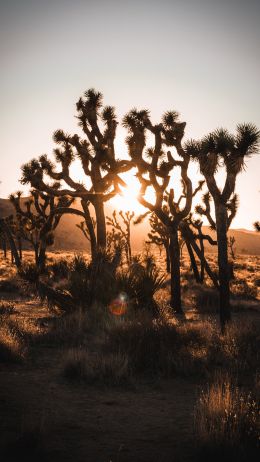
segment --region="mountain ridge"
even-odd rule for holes
[[[51,248],[55,250],[65,250],[84,251],[89,250],[89,244],[83,234],[75,225],[82,221],[81,217],[73,215],[64,215],[61,219],[58,227],[55,233],[55,243]],[[235,237],[235,251],[238,253],[247,254],[260,255],[260,233],[251,230],[241,229],[230,229],[228,235]],[[132,226],[132,246],[134,251],[141,251],[143,247],[147,234],[149,228],[148,219],[141,224]],[[7,199],[0,198],[0,217],[8,216],[14,213],[14,209],[8,198]],[[216,246],[211,246],[206,240],[205,247],[207,251],[216,252]],[[215,237],[215,232],[211,230],[209,226],[203,226],[203,228],[207,234]],[[106,215],[111,215],[113,211],[107,204],[106,209]],[[23,200],[27,199],[25,196]]]

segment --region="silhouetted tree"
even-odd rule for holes
[[[126,140],[128,147],[129,154],[134,165],[137,169],[137,177],[141,185],[139,199],[140,203],[156,215],[168,229],[170,234],[170,243],[169,247],[171,270],[171,306],[176,313],[182,313],[180,278],[180,245],[178,232],[179,232],[181,222],[187,217],[191,210],[192,199],[197,190],[201,189],[203,182],[201,182],[197,189],[193,191],[192,183],[188,175],[188,168],[190,159],[190,155],[185,151],[182,145],[182,141],[186,124],[178,121],[178,115],[175,111],[165,113],[160,124],[153,125],[150,119],[148,110],[139,110],[133,109],[123,118],[123,124],[128,130],[129,135]],[[163,202],[166,190],[169,184],[171,170],[176,167],[179,167],[181,172],[182,186],[182,193],[178,200],[175,200],[173,188],[170,191],[167,199],[168,205],[168,211],[165,210]],[[145,197],[146,192],[148,187],[152,187],[156,196],[154,203],[149,202]],[[153,134],[155,140],[153,148],[149,148],[145,151],[147,133]],[[171,151],[164,152],[163,146],[175,148],[179,158],[175,159]]]
[[[77,105],[79,123],[86,137],[82,139],[76,134],[72,136],[65,133],[61,130],[57,130],[54,134],[54,141],[59,144],[60,148],[54,150],[56,162],[60,165],[61,169],[57,172],[52,162],[44,155],[37,160],[33,160],[29,163],[23,166],[22,184],[30,183],[36,189],[57,197],[68,196],[80,199],[82,208],[85,214],[85,219],[90,238],[92,257],[99,250],[106,248],[106,226],[104,208],[105,203],[120,191],[120,186],[126,186],[123,180],[119,177],[119,173],[125,172],[131,168],[129,161],[116,160],[114,143],[116,134],[117,121],[114,108],[110,106],[102,107],[102,94],[92,89],[85,92],[85,98],[80,98]],[[75,157],[79,157],[86,180],[86,184],[74,181],[71,174],[70,168]],[[95,209],[96,236],[89,210],[90,203]],[[44,174],[56,182],[49,184],[45,181]],[[64,183],[68,188],[64,187]]]
[[[149,222],[151,231],[148,234],[148,236],[149,240],[145,241],[148,243],[157,245],[161,250],[161,247],[164,247],[165,251],[166,259],[166,270],[169,274],[170,272],[170,254],[169,250],[170,244],[170,234],[167,227],[165,226],[155,213],[152,213],[149,218]],[[167,208],[166,204],[164,207]]]
[[[13,236],[10,224],[10,218],[6,217],[7,218],[0,218],[0,229],[1,233],[5,236],[6,241],[10,242],[9,243],[10,248],[12,257],[18,269],[19,268],[21,267],[21,260],[19,256],[15,242]]]
[[[257,221],[254,223],[254,227],[257,232],[260,232],[260,221]]]
[[[110,230],[107,234],[108,249],[112,251],[112,246],[116,251],[116,247],[125,253],[127,263],[130,264],[132,259],[131,240],[131,223],[134,217],[134,212],[127,211],[127,212],[120,211],[119,215],[121,218],[121,224],[118,218],[116,210],[115,209],[111,217],[107,217],[107,225],[112,227],[111,232]]]
[[[14,236],[17,230],[21,239],[30,242],[35,252],[35,261],[37,266],[42,270],[44,269],[45,265],[47,247],[53,244],[54,240],[54,231],[58,225],[62,214],[67,213],[81,214],[83,213],[70,207],[74,199],[63,196],[57,199],[54,197],[44,193],[33,190],[31,197],[22,203],[22,193],[20,192],[10,195],[10,200],[14,207],[16,212],[16,227],[13,227],[13,232]]]
[[[228,213],[230,200],[234,194],[237,175],[244,167],[246,157],[257,152],[259,147],[259,132],[255,126],[251,124],[242,124],[237,126],[237,132],[234,136],[224,129],[219,129],[211,133],[200,141],[196,141],[192,140],[185,144],[185,152],[199,162],[201,172],[205,177],[208,189],[213,199],[215,208],[216,227],[218,244],[218,258],[220,291],[220,317],[222,330],[231,317],[230,308],[229,270],[228,259],[227,232],[229,224],[229,220]],[[223,190],[217,185],[216,174],[221,166],[222,166],[226,174]]]

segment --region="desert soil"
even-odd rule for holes
[[[189,457],[193,443],[193,411],[197,390],[196,385],[180,378],[166,382],[158,381],[139,383],[128,388],[110,388],[72,384],[65,381],[61,374],[61,351],[46,345],[33,348],[25,364],[19,365],[2,365],[0,369],[0,404],[1,418],[0,427],[2,448],[8,448],[1,460],[9,460],[12,454],[10,449],[21,433],[35,431],[35,426],[40,429],[47,461],[107,462],[154,461],[166,462],[190,460]],[[37,322],[48,315],[47,309],[36,300],[15,301],[17,315]],[[22,455],[25,451],[24,460],[28,460],[28,450],[22,446],[18,460],[22,460]],[[33,443],[30,450],[33,458]]]

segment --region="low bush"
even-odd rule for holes
[[[121,353],[127,356],[133,370],[136,374],[143,373],[151,375],[167,377],[175,373],[186,375],[194,374],[198,373],[204,360],[204,351],[203,346],[205,342],[205,335],[200,327],[184,325],[178,326],[172,323],[159,320],[155,321],[147,319],[142,323],[137,320],[129,321],[117,325],[111,326],[107,339],[105,349],[114,353]],[[205,334],[208,335],[209,331]]]
[[[3,315],[10,315],[15,313],[15,305],[13,303],[9,302],[2,301],[1,303],[0,301],[0,316]]]
[[[24,359],[26,351],[25,344],[19,335],[15,331],[10,324],[5,321],[6,320],[1,320],[0,325],[0,363],[13,363],[20,362]]]
[[[38,282],[40,273],[38,267],[33,263],[24,263],[18,272],[19,276],[26,281],[32,284],[36,284]]]
[[[67,279],[69,275],[70,269],[70,265],[68,261],[64,259],[60,259],[60,260],[55,262],[48,265],[48,270],[51,274],[54,281],[56,281],[62,279]]]
[[[206,287],[201,287],[197,288],[196,293],[193,300],[194,300],[194,305],[198,312],[202,314],[205,313],[217,313],[219,308],[219,294],[217,290],[212,288]]]
[[[91,353],[84,349],[70,349],[65,353],[63,361],[64,361],[63,369],[65,377],[71,380],[81,381],[85,383],[92,384],[108,385],[109,386],[125,384],[129,379],[131,375],[127,357],[121,353],[100,355]]]
[[[245,279],[237,279],[234,281],[232,281],[231,286],[231,290],[233,294],[239,297],[249,299],[255,299],[257,296],[258,291],[256,286],[249,284],[248,283]]]
[[[11,293],[19,292],[19,286],[16,280],[14,279],[5,279],[0,281],[0,292],[4,292]]]
[[[195,409],[195,429],[198,447],[198,460],[203,461],[233,461],[242,462],[257,460],[256,458],[259,448],[259,443],[260,435],[258,421],[259,416],[257,406],[255,401],[251,395],[240,390],[232,381],[229,376],[220,375],[201,395]]]

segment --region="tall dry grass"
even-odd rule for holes
[[[214,382],[205,389],[202,393],[195,408],[195,429],[198,448],[198,452],[199,460],[210,460],[214,462],[218,460],[243,462],[256,460],[257,454],[260,448],[259,406],[257,404],[251,393],[241,391],[229,375],[222,373],[215,377]]]

